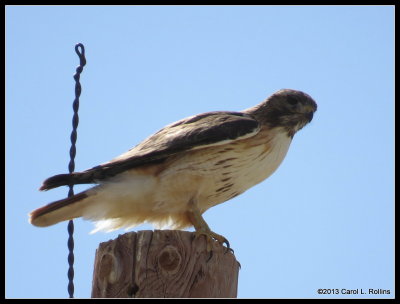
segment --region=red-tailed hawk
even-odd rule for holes
[[[226,201],[240,194],[269,177],[278,167],[284,158],[295,133],[312,120],[317,105],[311,97],[303,92],[288,89],[284,89],[275,93],[258,105],[240,112],[217,111],[205,113],[186,118],[165,127],[127,152],[108,162],[82,172],[56,175],[45,180],[39,190],[47,190],[64,185],[79,184],[99,184],[71,197],[54,202],[33,211],[30,215],[30,221],[33,225],[43,227],[63,221],[79,217],[97,222],[95,231],[102,230],[108,231],[124,227],[129,228],[145,222],[153,223],[157,227],[168,226],[177,230],[194,225],[197,235],[205,235],[210,246],[212,239],[229,244],[224,237],[210,230],[202,215],[209,208]]]

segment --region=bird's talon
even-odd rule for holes
[[[224,239],[223,243],[225,243],[227,248],[227,251],[230,250],[230,244],[228,240],[224,238]]]
[[[232,248],[228,247],[227,247],[225,251],[225,254],[229,252],[232,252],[230,253],[234,254],[234,250]]]

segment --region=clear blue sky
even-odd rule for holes
[[[87,169],[121,154],[165,125],[187,116],[214,110],[240,110],[254,105],[282,87],[305,91],[317,101],[319,107],[312,123],[297,134],[282,165],[269,179],[230,201],[208,210],[204,216],[211,228],[228,239],[240,264],[238,298],[390,298],[394,296],[394,6],[37,6],[6,6],[6,235],[6,298],[67,298],[67,232],[65,222],[48,228],[35,228],[28,223],[28,213],[39,206],[67,196],[67,187],[42,193],[37,190],[44,179],[55,174],[67,172],[74,91],[73,75],[78,62],[73,46],[80,41],[86,46],[87,64],[81,78],[83,89],[80,106],[76,164],[76,171]],[[75,297],[90,298],[94,256],[99,243],[115,238],[124,232],[90,234],[93,224],[79,219],[75,223]],[[319,289],[390,289],[391,295],[318,295]],[[134,230],[153,229],[145,224]],[[76,191],[88,188],[80,185]]]

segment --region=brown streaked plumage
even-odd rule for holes
[[[111,230],[123,227],[132,227],[144,222],[150,222],[159,226],[168,225],[173,228],[179,229],[194,225],[198,235],[205,234],[209,242],[213,238],[220,242],[227,242],[225,238],[211,231],[201,215],[211,207],[237,196],[268,177],[276,170],[285,156],[294,134],[312,120],[313,115],[317,108],[315,101],[308,95],[299,91],[285,89],[275,93],[258,105],[240,112],[209,112],[186,118],[165,127],[127,152],[108,162],[82,172],[56,175],[45,180],[39,190],[47,190],[64,185],[94,183],[99,185],[70,197],[50,204],[33,211],[30,215],[30,221],[33,225],[44,227],[77,217],[82,217],[96,222],[96,230]]]

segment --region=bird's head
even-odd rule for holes
[[[289,136],[293,137],[296,132],[302,128],[312,120],[314,112],[317,110],[317,103],[307,94],[300,91],[289,89],[283,89],[274,93],[263,102],[255,107],[245,110],[248,114],[253,115],[263,124],[267,125],[269,128],[282,127],[287,131]]]

